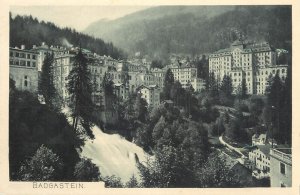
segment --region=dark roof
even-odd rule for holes
[[[232,46],[243,45],[242,53],[257,52],[266,51],[270,51],[270,50],[274,51],[274,48],[270,46],[268,42],[257,43],[253,44],[254,43],[249,44],[245,44],[242,42],[238,40],[236,40],[230,45]],[[228,47],[230,48],[221,49],[212,53],[213,54],[219,54],[223,53],[223,56],[225,52],[230,52],[235,48],[233,47]]]
[[[26,52],[30,53],[39,54],[35,51],[25,49],[15,48],[11,47],[8,49],[13,50],[15,50],[21,52]]]
[[[271,147],[271,145],[257,145],[257,148],[263,153],[267,156],[269,156]]]

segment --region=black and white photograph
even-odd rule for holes
[[[32,5],[28,6],[10,5],[9,10],[9,38],[7,47],[9,67],[8,118],[8,144],[9,182],[67,182],[103,182],[105,188],[269,188],[299,187],[299,183],[293,183],[292,118],[292,5],[114,5],[76,6]]]

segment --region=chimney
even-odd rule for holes
[[[33,45],[33,49],[37,48],[36,47],[36,45]]]
[[[24,50],[25,49],[25,45],[21,45],[21,50]]]

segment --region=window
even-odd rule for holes
[[[26,63],[27,67],[30,67],[30,61],[27,61]]]
[[[24,76],[24,86],[27,87],[28,85],[28,77],[26,76]]]
[[[36,59],[36,55],[32,55],[32,59]]]
[[[280,173],[282,174],[286,174],[285,165],[285,164],[280,162]]]
[[[25,61],[21,60],[20,63],[21,66],[25,66]]]
[[[30,59],[30,54],[27,54],[27,59]]]

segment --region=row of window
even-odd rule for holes
[[[27,67],[36,67],[36,62],[31,61],[19,60],[14,60],[10,59],[10,65],[22,66]]]
[[[25,59],[36,59],[36,55],[34,54],[27,54],[23,52],[16,52],[10,51],[10,57],[27,58]]]

